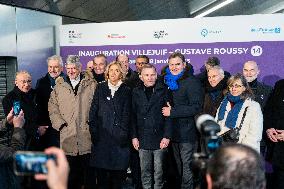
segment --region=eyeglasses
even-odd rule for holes
[[[23,84],[31,84],[33,82],[30,80],[22,80],[18,81],[21,82]]]
[[[237,85],[239,84],[231,85],[233,84],[229,85],[230,90],[231,89],[234,88],[238,88],[236,89],[243,87],[243,85]]]

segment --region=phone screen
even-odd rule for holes
[[[55,160],[55,156],[53,155],[48,155],[42,152],[21,151],[20,151],[16,152],[14,160],[14,170],[17,176],[18,175],[31,175],[39,173],[42,174],[47,174],[47,170],[46,163],[48,159],[52,159]]]
[[[21,109],[20,102],[21,101],[14,101],[13,104],[13,112],[15,116],[19,115]]]

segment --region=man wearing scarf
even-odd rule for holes
[[[61,76],[56,80],[56,84],[50,95],[48,106],[49,114],[52,125],[53,128],[60,132],[60,147],[64,150],[70,167],[70,171],[68,183],[68,188],[73,189],[80,189],[84,184],[84,188],[94,188],[94,186],[90,186],[91,183],[89,162],[91,150],[91,136],[89,130],[89,112],[94,93],[97,83],[94,79],[92,73],[88,69],[83,75],[81,72],[82,65],[77,55],[70,55],[67,57],[66,64],[67,76],[65,81]]]
[[[37,120],[37,115],[35,99],[35,91],[32,87],[32,78],[30,74],[26,71],[20,71],[16,73],[15,81],[15,85],[14,89],[7,94],[3,99],[2,102],[5,115],[7,117],[9,113],[13,107],[13,105],[15,102],[20,104],[20,110],[23,110],[24,113],[25,123],[23,127],[26,133],[27,137],[25,144],[25,149],[31,150],[35,150],[36,138],[38,127],[36,122]]]
[[[54,146],[59,147],[59,132],[52,128],[51,122],[49,117],[48,106],[48,102],[50,97],[50,93],[51,93],[55,85],[55,80],[60,76],[64,77],[65,79],[65,75],[63,72],[63,64],[62,59],[59,55],[55,55],[48,58],[47,61],[48,73],[43,77],[38,80],[36,86],[36,100],[38,112],[39,113],[37,122],[39,126],[38,132],[40,136],[40,143],[39,150],[42,150],[51,146]]]
[[[194,117],[202,111],[202,107],[204,96],[203,90],[200,81],[191,74],[188,66],[186,66],[185,57],[181,53],[177,52],[170,55],[168,59],[168,67],[166,67],[164,76],[164,80],[166,84],[172,92],[173,98],[172,104],[168,103],[168,105],[162,108],[163,115],[171,118],[172,120],[173,131],[172,144],[174,156],[177,166],[180,178],[180,189],[193,189],[193,178],[191,166],[195,145],[197,140],[196,135],[196,129]]]
[[[224,75],[224,70],[219,66],[215,66],[211,68],[208,71],[207,75],[208,79],[205,83],[205,95],[203,109],[203,113],[212,115],[214,118],[215,116],[218,108],[220,104],[224,97],[224,95],[227,91],[227,83],[228,77]]]

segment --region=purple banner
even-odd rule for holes
[[[150,63],[154,64],[159,72],[167,63],[167,58],[172,52],[179,51],[184,54],[188,62],[192,64],[196,73],[199,73],[207,58],[211,56],[215,56],[219,58],[221,62],[221,66],[232,74],[239,72],[242,72],[243,63],[249,60],[253,60],[257,62],[261,71],[259,76],[259,80],[265,83],[273,86],[275,82],[282,78],[283,78],[284,68],[283,64],[284,60],[284,56],[283,52],[284,46],[284,41],[269,41],[263,42],[230,42],[208,43],[197,43],[175,44],[159,44],[137,45],[125,45],[103,46],[61,46],[60,53],[64,60],[66,60],[67,55],[79,55],[84,69],[88,61],[92,60],[95,55],[102,53],[108,57],[108,62],[113,61],[118,54],[127,54],[130,59],[132,69],[135,69],[135,57],[142,54],[148,55],[150,59]]]

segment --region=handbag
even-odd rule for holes
[[[246,107],[242,117],[242,119],[239,127],[236,127],[231,129],[227,131],[221,135],[219,136],[222,142],[229,143],[237,143],[239,140],[240,133],[239,132],[241,129],[243,125],[244,119],[245,118],[248,107]]]

